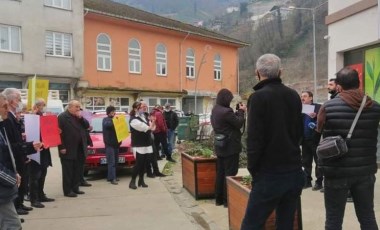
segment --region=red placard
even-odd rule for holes
[[[40,119],[40,123],[41,131],[42,143],[43,141],[45,147],[52,147],[60,145],[61,143],[60,133],[58,123],[58,119],[56,115],[47,115],[45,116],[41,116]]]

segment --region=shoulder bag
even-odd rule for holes
[[[366,102],[367,98],[366,94],[363,99],[360,107],[358,111],[352,124],[346,139],[345,139],[341,136],[340,135],[327,137],[322,140],[317,147],[316,151],[319,159],[339,158],[346,154],[348,151],[348,149],[346,141],[351,139],[352,134],[357,122]]]

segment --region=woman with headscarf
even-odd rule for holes
[[[155,121],[155,117],[151,116],[149,122],[144,115],[144,110],[140,102],[135,102],[132,106],[132,110],[130,114],[130,118],[131,142],[132,150],[135,156],[136,162],[133,169],[132,175],[132,179],[129,185],[129,189],[137,189],[136,182],[137,175],[139,175],[138,186],[144,187],[148,187],[144,181],[144,173],[146,164],[147,154],[152,154],[153,152],[151,137],[151,132],[156,129]]]
[[[241,129],[245,122],[245,115],[246,106],[241,103],[238,104],[237,112],[236,110],[235,114],[233,110],[230,106],[233,96],[230,90],[226,89],[222,89],[217,93],[216,104],[212,109],[211,122],[215,135],[224,137],[222,141],[223,142],[222,146],[218,144],[214,143],[215,150],[217,157],[217,168],[215,196],[217,206],[222,205],[227,206],[226,176],[234,176],[237,174],[239,165],[239,154],[242,150],[241,137]]]

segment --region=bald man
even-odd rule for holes
[[[80,179],[81,173],[81,168],[80,164],[85,155],[87,144],[86,129],[88,128],[88,124],[85,120],[81,115],[80,108],[80,103],[75,100],[71,100],[68,105],[66,111],[60,114],[58,117],[59,126],[61,130],[61,145],[58,146],[60,159],[62,166],[63,192],[66,197],[77,197],[77,194],[84,194],[84,192],[79,190]]]

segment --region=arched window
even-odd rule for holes
[[[101,33],[103,34],[99,34],[97,38],[97,69],[100,70],[107,71],[111,71],[112,66],[111,57],[111,41],[108,35]]]
[[[219,54],[216,54],[214,57],[214,80],[221,80],[221,75],[222,63],[221,58]]]
[[[195,57],[194,50],[190,48],[188,48],[186,54],[186,76],[194,78],[195,76]]]
[[[167,51],[165,45],[161,44],[158,44],[156,48],[156,74],[160,76],[166,76],[167,74]]]
[[[129,65],[129,72],[132,73],[141,73],[141,49],[138,40],[134,39],[133,39],[129,41],[128,47]]]

